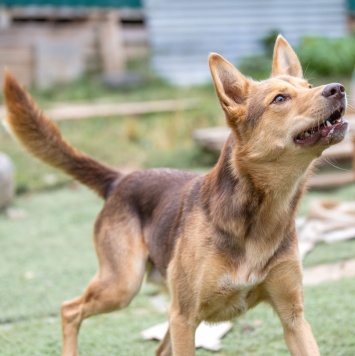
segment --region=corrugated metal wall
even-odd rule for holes
[[[301,0],[295,1],[273,0],[144,0],[147,23],[152,54],[152,65],[158,74],[174,83],[184,85],[206,82],[210,77],[207,61],[209,52],[217,52],[233,63],[237,63],[242,57],[259,53],[263,50],[260,40],[272,30],[276,29],[280,31],[292,45],[296,45],[301,37],[305,35],[316,35],[334,37],[346,34],[346,0]]]

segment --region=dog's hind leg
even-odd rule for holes
[[[170,335],[170,330],[168,329],[164,337],[159,344],[159,345],[156,351],[156,356],[171,356],[172,354],[171,342]]]
[[[78,334],[81,323],[84,319],[97,314],[106,313],[126,307],[138,292],[141,286],[145,271],[145,267],[148,255],[148,251],[141,234],[139,223],[133,217],[123,224],[121,219],[120,223],[109,221],[103,222],[99,219],[101,223],[96,225],[95,243],[99,261],[99,271],[90,283],[83,295],[70,301],[64,302],[61,308],[63,340],[63,347],[62,354],[66,356],[74,356],[78,354],[78,348],[77,344]]]

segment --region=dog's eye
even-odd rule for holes
[[[309,89],[313,88],[313,85],[309,84],[308,87]]]
[[[283,95],[279,94],[280,95],[277,95],[274,99],[272,103],[276,104],[280,104],[286,101],[287,99],[287,97]]]

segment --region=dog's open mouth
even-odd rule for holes
[[[294,140],[296,144],[302,144],[309,146],[317,143],[332,144],[339,142],[343,139],[347,131],[348,125],[347,121],[343,119],[344,109],[345,108],[341,107],[336,110],[323,122],[318,125],[307,130],[303,131],[296,136]]]

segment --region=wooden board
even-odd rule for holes
[[[144,102],[128,103],[114,104],[110,103],[100,104],[61,104],[61,105],[45,111],[47,116],[54,120],[66,120],[85,119],[93,117],[106,117],[115,116],[138,115],[155,112],[165,112],[185,110],[195,108],[198,104],[198,99],[190,99],[188,100],[169,100]],[[6,115],[6,111],[5,107],[0,107],[0,117],[4,117]]]
[[[102,70],[105,75],[109,75],[122,73],[125,69],[125,61],[126,61],[124,48],[123,45],[122,28],[120,20],[118,22],[119,16],[119,12],[115,11],[104,15],[100,24],[98,33],[99,45],[99,50],[102,63]]]
[[[355,181],[355,176],[353,171],[349,171],[341,171],[333,173],[315,174],[317,175],[312,176],[309,182],[308,186],[312,188],[320,189],[349,184]]]

